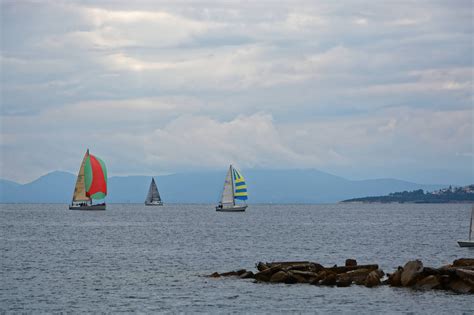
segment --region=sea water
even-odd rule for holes
[[[0,311],[43,313],[64,311],[77,312],[154,312],[265,313],[284,312],[321,313],[334,312],[357,313],[404,312],[428,313],[474,313],[474,296],[441,291],[417,291],[405,288],[351,286],[344,288],[306,285],[265,284],[233,278],[208,278],[203,276],[216,271],[222,272],[244,268],[255,271],[255,263],[261,261],[306,260],[318,262],[326,266],[343,265],[346,258],[356,258],[359,264],[378,264],[386,272],[391,272],[411,259],[421,259],[425,265],[436,267],[450,263],[457,258],[474,256],[474,249],[458,247],[456,240],[467,238],[471,205],[461,204],[421,205],[409,204],[259,205],[252,205],[243,213],[217,213],[212,205],[168,205],[158,207],[130,204],[109,204],[106,211],[70,211],[65,204],[18,205],[2,204],[0,208]]]

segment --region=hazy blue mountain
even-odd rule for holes
[[[431,191],[442,188],[447,185],[423,185],[395,179],[349,180],[317,170],[244,170],[249,191],[249,203],[330,203],[352,198],[374,195],[382,195],[398,191],[421,189]],[[177,174],[162,176],[154,176],[162,198],[165,203],[214,203],[218,201],[223,185],[224,179],[227,169],[220,172],[214,171],[195,173]],[[55,171],[41,177],[30,183],[22,185],[10,181],[0,180],[0,202],[33,203],[70,203],[76,179],[75,175],[64,172]],[[152,176],[109,177],[109,182],[107,202],[112,203],[142,203],[146,196]]]

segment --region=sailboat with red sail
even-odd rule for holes
[[[82,161],[78,174],[71,204],[69,206],[69,210],[106,210],[106,205],[104,200],[107,193],[107,172],[105,164],[100,158],[89,153],[89,148],[87,151]],[[93,200],[98,201],[102,200],[102,202],[94,203]]]

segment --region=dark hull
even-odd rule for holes
[[[466,240],[467,241],[458,241],[459,246],[462,247],[474,247],[474,241],[470,241]]]
[[[222,208],[218,206],[216,207],[216,211],[221,212],[244,212],[246,210],[247,206],[248,205],[244,205],[242,206],[226,207],[222,207]]]
[[[161,202],[159,203],[145,203],[146,206],[163,206],[163,203]]]
[[[88,205],[84,206],[74,205],[69,205],[69,210],[87,210],[91,211],[102,210],[106,210],[106,205],[104,204],[100,204],[102,205]]]

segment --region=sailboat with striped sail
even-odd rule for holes
[[[247,186],[244,178],[240,171],[239,171],[231,165],[230,166],[226,176],[224,183],[224,188],[222,194],[221,199],[219,203],[216,207],[216,211],[235,212],[242,212],[246,210],[247,206],[245,202],[248,199]],[[236,200],[243,202],[244,203],[237,203]]]
[[[103,200],[107,194],[107,172],[105,164],[101,159],[89,153],[89,148],[87,151],[83,159],[79,170],[73,195],[72,201],[68,208],[71,210],[105,210],[106,206],[105,202],[97,204],[93,204],[93,200]]]
[[[150,206],[162,206],[163,204],[156,184],[154,178],[152,178],[147,196],[145,201],[145,205]]]

